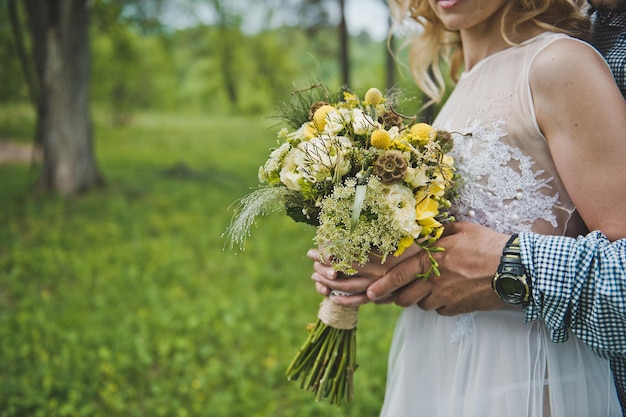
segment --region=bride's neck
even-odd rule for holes
[[[506,41],[500,30],[500,24],[472,30],[465,30],[460,32],[463,48],[465,70],[469,71],[482,60],[496,53],[511,47],[511,43]],[[537,29],[523,31],[523,33],[509,40],[515,44],[521,43],[538,35],[542,31]]]

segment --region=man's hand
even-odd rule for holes
[[[432,274],[428,280],[414,279],[417,274],[427,270],[430,264],[426,253],[421,252],[399,264],[378,280],[372,283],[367,291],[368,297],[373,300],[391,297],[395,303],[401,306],[408,306],[416,303],[425,310],[434,310],[443,315],[455,315],[478,310],[491,310],[501,308],[505,305],[493,291],[491,287],[491,281],[498,267],[503,248],[509,237],[477,224],[465,222],[458,222],[446,226],[445,234],[436,244],[446,250],[433,254],[439,265],[440,276]]]
[[[445,234],[436,244],[445,251],[432,254],[439,264],[440,276],[432,274],[426,281],[415,277],[429,270],[431,264],[426,252],[420,250],[417,244],[400,258],[388,258],[394,263],[379,265],[369,265],[360,269],[357,276],[344,278],[318,258],[314,266],[315,272],[312,277],[316,282],[316,289],[322,294],[328,295],[331,290],[339,290],[359,294],[348,296],[337,296],[332,299],[337,303],[344,305],[359,305],[372,301],[379,303],[393,302],[401,306],[409,306],[417,303],[424,310],[434,310],[443,315],[454,315],[479,310],[492,310],[501,308],[505,305],[491,289],[491,281],[498,267],[502,250],[509,236],[473,223],[461,222],[447,225]],[[316,260],[317,251],[308,254]]]

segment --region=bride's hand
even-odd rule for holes
[[[368,303],[372,301],[366,294],[366,290],[395,266],[417,253],[420,249],[418,245],[414,245],[404,251],[402,255],[398,257],[391,255],[388,256],[385,263],[381,264],[378,258],[373,257],[369,262],[361,266],[354,264],[353,266],[358,272],[354,275],[345,275],[339,272],[330,266],[331,263],[329,257],[323,255],[316,249],[310,249],[306,255],[314,261],[314,272],[311,277],[315,281],[316,289],[320,294],[329,296],[330,295],[334,302],[341,305],[352,306],[357,306]],[[374,302],[379,303],[391,302],[385,297],[380,297]],[[331,295],[332,291],[339,291],[343,293],[348,293],[351,295]]]

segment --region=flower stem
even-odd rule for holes
[[[286,375],[289,380],[300,380],[300,388],[314,392],[316,401],[328,400],[332,404],[339,406],[346,399],[352,402],[353,394],[353,376],[356,359],[356,329],[336,329],[327,325],[318,319],[309,333],[307,339],[287,368]]]

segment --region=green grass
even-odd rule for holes
[[[130,126],[115,129],[100,121],[95,128],[97,155],[108,186],[79,198],[68,199],[32,192],[38,169],[27,165],[0,165],[0,416],[377,416],[384,394],[388,349],[397,307],[365,305],[361,310],[358,334],[358,370],[355,375],[355,402],[339,409],[324,403],[315,403],[311,393],[301,391],[296,383],[286,381],[284,371],[306,336],[305,324],[314,320],[320,298],[309,278],[313,267],[304,254],[312,244],[313,230],[278,213],[259,220],[242,253],[225,252],[223,235],[232,215],[231,203],[255,187],[257,170],[276,140],[272,121],[251,117],[224,117],[147,114],[137,116]],[[2,122],[10,131],[0,131],[0,137],[22,138],[33,126]]]

